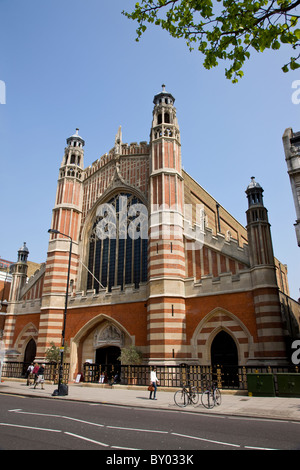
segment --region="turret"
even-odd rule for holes
[[[251,181],[246,190],[248,200],[247,221],[247,226],[249,245],[251,266],[266,265],[270,265],[274,266],[274,256],[269,222],[268,219],[268,212],[263,203],[263,188],[255,181],[255,177],[251,177]]]
[[[247,221],[247,229],[250,259],[250,267],[255,316],[256,318],[258,341],[256,356],[256,363],[262,362],[265,364],[279,363],[286,364],[286,348],[281,316],[281,308],[275,270],[275,265],[270,226],[268,219],[268,212],[263,203],[263,189],[260,184],[256,182],[253,176],[246,190],[248,200]]]
[[[18,251],[18,259],[17,263],[13,264],[11,268],[12,272],[12,282],[9,301],[14,302],[20,300],[21,292],[23,288],[26,283],[27,277],[27,272],[28,268],[27,261],[29,253],[28,248],[25,241],[22,246]]]
[[[60,169],[60,178],[69,177],[73,177],[79,180],[83,179],[82,178],[83,162],[84,153],[83,148],[86,142],[78,135],[79,129],[77,128],[75,133],[67,139],[67,146],[65,149],[64,157]]]
[[[46,322],[47,326],[39,336],[39,341],[37,345],[37,357],[42,360],[45,349],[52,342],[60,346],[62,328],[59,324],[63,322],[63,316],[68,279],[68,266],[70,258],[70,280],[75,290],[77,277],[78,261],[78,245],[82,211],[83,173],[84,141],[77,131],[67,139],[67,145],[60,168],[55,201],[50,229],[50,236],[43,289],[41,322]],[[56,335],[52,331],[51,322],[56,323]],[[67,292],[71,293],[70,284]]]
[[[64,156],[59,171],[59,176],[57,188],[56,201],[53,211],[53,215],[51,228],[62,232],[71,237],[76,242],[78,239],[82,208],[82,185],[84,162],[84,149],[85,141],[78,134],[79,129],[77,127],[76,133],[67,138],[67,146],[65,149]],[[51,239],[60,238],[52,234]]]
[[[149,325],[149,360],[181,363],[187,356],[184,344],[186,339],[185,320],[184,284],[185,272],[185,260],[183,230],[183,181],[181,167],[181,156],[180,133],[174,105],[175,99],[171,93],[167,93],[163,84],[162,91],[154,96],[153,120],[150,134],[151,158],[150,189],[150,203],[151,211],[149,227],[148,261],[149,285],[149,299],[148,303]],[[158,321],[162,327],[157,329]]]

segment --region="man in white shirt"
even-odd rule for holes
[[[159,381],[156,374],[156,368],[154,367],[153,366],[151,372],[150,377],[150,381],[154,389],[155,390],[151,390],[150,393],[149,399],[152,399],[152,394],[154,391],[154,394],[153,399],[156,400],[156,397],[157,383],[159,383]]]

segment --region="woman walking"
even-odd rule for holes
[[[149,399],[152,399],[152,393],[154,393],[153,399],[156,400],[157,383],[159,383],[159,381],[156,374],[156,367],[152,367],[151,373],[150,376],[150,380],[151,384],[154,388],[154,390],[151,390],[150,393]]]
[[[40,382],[41,386],[41,389],[44,389],[44,376],[45,364],[41,364],[43,365],[39,368],[37,375],[37,379],[34,385],[34,389]]]
[[[37,379],[38,375],[37,376],[39,369],[39,365],[40,364],[36,363],[35,362],[34,367],[32,372],[33,376],[33,383],[35,384]]]

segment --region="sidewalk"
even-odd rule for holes
[[[57,385],[44,384],[44,390],[40,389],[40,384],[35,390],[32,386],[27,386],[25,380],[19,381],[15,379],[7,379],[3,378],[0,384],[0,394],[8,394],[29,397],[40,397],[58,400],[66,400],[86,402],[101,404],[107,404],[160,410],[161,409],[172,411],[172,410],[186,412],[248,417],[300,421],[300,398],[264,397],[250,397],[246,395],[237,394],[227,391],[223,391],[221,405],[210,410],[204,408],[201,404],[201,399],[196,407],[189,405],[185,408],[180,408],[174,404],[174,391],[166,388],[158,387],[157,396],[157,400],[149,400],[149,393],[146,386],[129,386],[115,385],[112,387],[106,385],[90,384],[81,383],[77,384],[69,383],[68,396],[58,397],[53,397],[52,393],[57,389]]]

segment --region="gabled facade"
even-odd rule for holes
[[[155,96],[149,142],[123,144],[121,128],[117,131],[114,148],[88,167],[84,167],[84,141],[77,131],[68,139],[60,169],[51,227],[56,233],[51,233],[46,261],[28,283],[24,282],[26,271],[24,260],[18,260],[14,273],[4,335],[6,346],[20,351],[20,361],[24,358],[28,344],[33,340],[36,346],[35,360],[43,360],[51,341],[60,346],[71,239],[70,277],[66,337],[70,350],[71,376],[81,371],[85,362],[107,363],[116,361],[122,347],[135,345],[143,352],[144,362],[154,364],[196,364],[209,365],[222,361],[226,364],[284,364],[288,362],[286,344],[290,336],[281,306],[268,215],[263,203],[262,188],[253,178],[246,190],[248,204],[246,228],[238,222],[182,168],[180,134],[173,95],[163,90]],[[286,270],[280,269],[280,279],[286,276]]]

